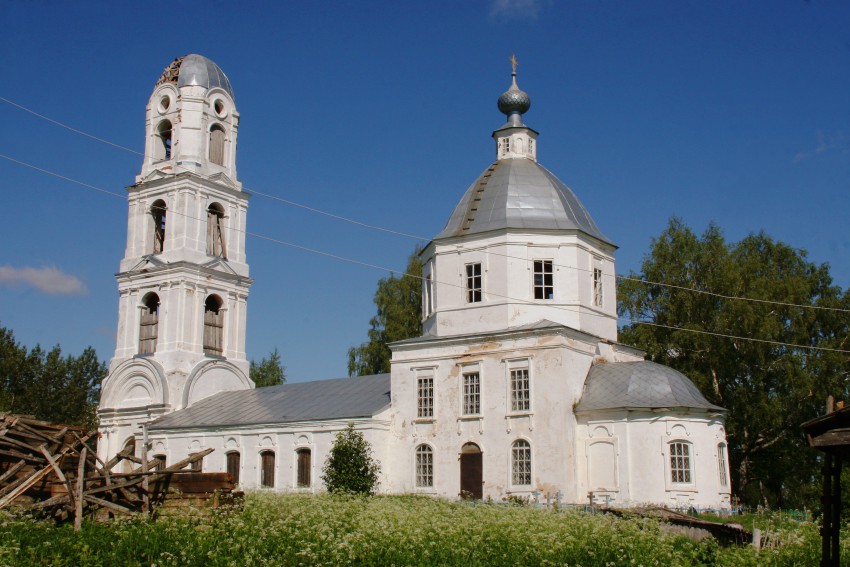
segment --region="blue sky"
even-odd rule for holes
[[[466,188],[495,158],[491,131],[504,122],[495,101],[510,84],[510,54],[519,59],[519,84],[533,99],[524,122],[539,131],[538,160],[574,190],[605,234],[618,244],[617,272],[637,270],[651,240],[675,214],[700,233],[714,220],[732,241],[761,230],[809,253],[810,260],[830,263],[836,284],[850,288],[850,3],[837,1],[699,2],[506,0],[458,2],[175,2],[164,3],[2,2],[0,97],[135,151],[143,150],[145,106],[161,70],[177,56],[199,52],[216,62],[231,79],[241,117],[237,165],[244,187],[427,239],[439,232]],[[126,202],[0,158],[0,181],[5,213],[0,228],[0,321],[26,346],[59,344],[71,354],[93,345],[103,360],[113,355],[117,314],[116,272],[125,247]],[[365,340],[376,281],[388,274],[250,237],[246,243],[254,283],[249,300],[248,354],[256,359],[279,347],[292,381],[346,376],[346,349]],[[0,154],[121,194],[141,168],[140,156],[82,137],[0,101]],[[416,240],[367,230],[255,195],[247,217],[250,232],[401,271]]]

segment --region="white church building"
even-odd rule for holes
[[[427,493],[450,498],[532,498],[556,494],[567,503],[605,502],[617,507],[651,503],[674,507],[729,508],[730,486],[723,409],[708,402],[686,375],[643,359],[644,352],[617,342],[614,245],[600,230],[570,188],[537,162],[537,132],[522,122],[531,100],[515,81],[497,102],[508,121],[493,132],[497,157],[462,195],[443,230],[423,249],[423,336],[392,344],[391,374],[296,383],[257,389],[249,378],[245,347],[247,294],[251,283],[244,247],[248,198],[237,178],[235,154],[239,121],[232,87],[220,67],[200,55],[189,55],[175,60],[158,80],[147,107],[145,157],[135,184],[130,187],[126,253],[117,275],[119,294],[117,343],[99,405],[101,459],[133,446],[138,456],[146,436],[150,454],[168,464],[209,447],[215,450],[203,459],[203,471],[229,471],[241,487],[294,491],[322,491],[321,469],[337,432],[351,424],[366,437],[381,464],[380,493]]]

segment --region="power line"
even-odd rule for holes
[[[425,277],[346,257],[267,236],[242,229],[230,227],[225,227],[230,231],[243,233],[247,236],[261,239],[292,248],[357,265],[385,271],[394,274],[407,275],[425,282]],[[744,337],[702,330],[671,326],[656,323],[617,317],[617,320],[633,324],[646,325],[693,333],[716,336],[725,338],[771,344],[781,346],[818,351],[843,353],[850,354],[850,350],[835,349],[808,345],[800,345],[750,337]],[[2,158],[32,169],[96,191],[127,200],[126,196],[94,186],[89,184],[1,154]],[[536,304],[532,301],[500,294],[488,293],[492,296],[526,304]],[[567,306],[549,305],[550,308],[577,313],[581,313],[580,309],[573,309]],[[456,283],[434,280],[433,283],[462,289],[466,287]],[[175,214],[199,221],[206,220],[176,211],[170,211],[170,214]],[[585,314],[610,319],[612,316],[586,311]]]
[[[798,304],[740,296],[734,296],[667,283],[651,281],[646,279],[616,274],[611,275],[603,274],[604,278],[611,277],[617,279],[651,285],[659,286],[723,299],[806,309],[850,313],[850,309],[811,305]],[[377,225],[370,224],[293,201],[246,187],[245,190],[262,197],[277,201],[290,206],[301,208],[308,211],[365,228],[421,241],[430,241],[427,237],[410,234]],[[144,156],[144,153],[106,140],[85,132],[43,115],[1,96],[0,100],[45,120],[74,132],[117,148],[139,155]],[[555,264],[553,261],[553,267],[568,269],[591,273],[591,269],[574,266]],[[487,252],[492,255],[527,262],[531,262],[528,258],[516,257],[492,251]],[[192,171],[182,166],[177,166],[187,170]]]

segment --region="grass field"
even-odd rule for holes
[[[769,540],[780,545],[757,553],[752,547],[720,547],[711,540],[696,542],[671,534],[655,521],[618,519],[608,515],[569,511],[557,511],[501,504],[472,504],[411,496],[359,498],[322,495],[249,493],[242,509],[217,511],[212,517],[187,517],[152,520],[142,518],[98,524],[86,521],[81,532],[24,516],[0,516],[0,565],[146,565],[465,565],[580,565],[584,566],[667,565],[817,565],[821,546],[816,523],[780,522],[763,527]],[[842,556],[850,558],[850,546],[844,544]],[[841,534],[845,543],[850,533]]]

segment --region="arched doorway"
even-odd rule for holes
[[[465,443],[461,449],[460,462],[460,494],[462,498],[466,498],[479,500],[483,498],[483,464],[482,453],[479,446],[474,443]]]

